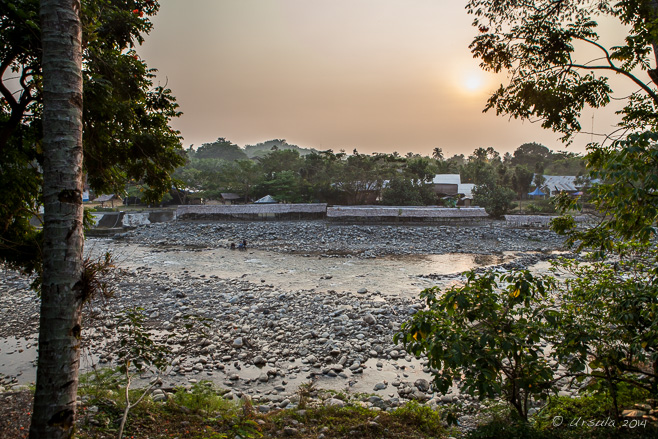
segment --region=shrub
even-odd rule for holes
[[[555,319],[554,311],[545,306],[547,288],[552,284],[552,278],[536,277],[525,270],[507,274],[491,272],[481,275],[472,272],[468,272],[465,286],[453,287],[439,296],[437,287],[424,290],[420,296],[426,300],[428,309],[416,313],[410,321],[404,323],[400,331],[394,338],[395,342],[402,341],[407,351],[417,356],[427,354],[430,366],[437,370],[434,383],[439,392],[446,392],[456,381],[462,392],[477,396],[481,399],[503,397],[522,419],[526,419],[531,398],[544,398],[552,389],[554,371],[543,355],[543,348],[539,342],[548,335],[548,322]]]
[[[223,398],[221,394],[222,392],[214,387],[212,382],[206,381],[202,381],[193,385],[191,389],[177,388],[171,400],[176,404],[197,413],[203,412],[210,414],[220,412],[227,415],[232,414],[237,416],[238,410],[238,405]]]

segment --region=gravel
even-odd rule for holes
[[[154,336],[172,349],[171,366],[163,378],[165,387],[208,379],[230,390],[228,397],[250,396],[260,411],[295,404],[298,385],[312,381],[338,389],[346,388],[376,394],[379,399],[363,403],[382,408],[395,407],[405,400],[415,400],[436,405],[459,401],[470,405],[470,397],[457,395],[438,395],[434,392],[426,358],[414,359],[392,340],[402,323],[424,305],[418,298],[393,297],[363,288],[344,291],[305,289],[285,291],[272,284],[250,282],[239,277],[228,279],[183,271],[174,273],[139,267],[131,270],[117,269],[108,283],[116,290],[115,297],[105,302],[95,302],[85,310],[83,339],[87,349],[100,366],[114,365],[118,341],[116,327],[119,314],[127,308],[140,307]],[[523,267],[552,256],[549,252],[560,248],[562,238],[547,230],[509,228],[497,223],[480,227],[331,225],[321,221],[311,222],[214,223],[181,222],[161,223],[141,227],[115,237],[123,242],[167,251],[170,247],[216,248],[246,239],[249,247],[279,252],[337,257],[371,258],[386,255],[461,253],[498,254],[503,251],[532,252],[496,268],[503,269]],[[0,338],[23,337],[24,342],[34,347],[38,330],[38,297],[29,288],[30,280],[6,268],[0,274]],[[14,387],[22,380],[14,374],[0,376],[0,392]],[[343,401],[332,399],[327,404],[340,405]],[[191,330],[184,325],[197,321]]]
[[[505,251],[547,251],[560,248],[564,239],[551,231],[544,229],[510,228],[503,222],[491,222],[486,225],[462,227],[444,226],[335,225],[322,221],[277,222],[179,222],[151,224],[116,236],[117,239],[140,244],[160,246],[186,246],[198,248],[227,247],[246,239],[249,247],[287,253],[305,253],[339,257],[349,255],[368,258],[384,255],[463,253],[489,254]]]

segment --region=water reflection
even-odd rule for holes
[[[501,264],[515,258],[512,254],[488,255],[460,254],[383,256],[378,258],[361,259],[349,256],[339,256],[286,254],[260,250],[241,252],[221,248],[217,249],[192,250],[169,248],[165,250],[123,244],[111,244],[111,249],[122,268],[148,267],[152,270],[173,273],[184,271],[194,275],[216,276],[222,278],[240,278],[251,282],[271,284],[283,290],[314,290],[357,291],[364,288],[370,291],[378,291],[385,295],[416,297],[421,290],[433,286],[446,284],[429,278],[422,278],[418,276],[432,274],[441,276],[458,274],[474,268]],[[102,246],[92,246],[91,253],[98,253]]]

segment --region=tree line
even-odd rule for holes
[[[184,186],[197,191],[197,196],[209,199],[221,199],[221,193],[231,192],[239,194],[247,201],[270,195],[279,201],[295,203],[312,202],[324,202],[336,204],[435,205],[445,202],[433,191],[431,183],[436,174],[460,174],[462,183],[474,183],[478,188],[476,192],[486,205],[485,197],[502,197],[509,201],[523,197],[533,185],[533,176],[537,174],[582,175],[586,173],[583,157],[575,153],[562,151],[554,152],[545,146],[535,143],[527,143],[520,146],[512,153],[500,154],[492,148],[477,148],[468,158],[461,154],[445,158],[441,148],[435,148],[431,156],[409,153],[403,156],[397,153],[386,154],[382,153],[362,154],[355,149],[352,153],[296,149],[289,149],[284,141],[280,140],[267,150],[251,158],[237,145],[224,138],[219,138],[215,142],[203,144],[200,148],[186,150],[187,163],[176,170],[175,176]]]

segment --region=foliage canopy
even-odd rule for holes
[[[155,201],[171,188],[171,173],[184,162],[179,133],[169,127],[170,121],[181,114],[169,88],[153,83],[155,70],[147,67],[134,50],[152,28],[150,17],[157,13],[160,4],[152,0],[94,0],[82,2],[81,18],[83,27],[83,128],[84,168],[89,186],[98,193],[122,192],[126,182],[132,181],[145,185],[144,199]],[[30,271],[38,266],[40,234],[28,223],[41,205],[42,159],[41,143],[42,84],[39,0],[0,0],[0,182],[4,188],[0,206],[0,258],[13,265]]]
[[[434,379],[439,390],[444,390],[463,373],[462,387],[483,397],[502,394],[523,418],[518,399],[509,398],[509,389],[519,385],[518,377],[505,370],[525,359],[534,361],[519,369],[531,397],[541,396],[540,390],[551,390],[555,368],[545,368],[547,359],[562,367],[562,376],[582,381],[584,388],[609,395],[619,419],[619,389],[627,385],[656,397],[658,390],[658,254],[656,236],[658,177],[657,72],[654,67],[658,37],[658,1],[554,0],[505,0],[499,1],[471,0],[467,7],[480,33],[470,46],[486,71],[509,71],[509,83],[500,87],[490,98],[485,109],[519,118],[541,120],[543,126],[562,133],[567,142],[581,129],[578,119],[585,105],[596,108],[607,105],[614,97],[606,73],[618,75],[634,84],[638,90],[625,99],[617,131],[609,134],[603,144],[590,144],[586,161],[592,178],[598,179],[591,189],[591,199],[601,217],[595,226],[577,230],[573,217],[566,215],[552,223],[555,230],[568,236],[567,243],[592,258],[585,264],[565,259],[555,264],[556,271],[570,274],[563,281],[543,279],[541,294],[529,296],[535,301],[526,308],[507,301],[525,291],[496,281],[528,276],[521,272],[468,274],[466,284],[442,292],[427,290],[422,293],[429,308],[416,314],[396,337],[414,354],[426,353],[431,363],[439,370]],[[615,47],[603,47],[596,22],[606,16],[615,18],[629,30],[625,40]],[[563,211],[581,207],[578,199],[565,195],[556,200]],[[600,56],[590,61],[579,61],[577,49],[585,46],[596,50]],[[526,152],[537,163],[546,152],[534,145],[525,145]],[[496,159],[480,151],[480,162]],[[518,165],[529,165],[514,154]],[[483,167],[475,169],[474,177],[482,174]],[[515,340],[517,348],[505,349]]]
[[[492,2],[485,0],[470,0],[466,8],[474,17],[474,25],[480,32],[470,46],[474,56],[480,59],[482,69],[493,72],[507,71],[510,79],[508,85],[502,85],[489,99],[485,110],[493,109],[498,114],[507,114],[516,118],[541,120],[543,127],[562,133],[564,141],[571,141],[574,135],[581,130],[579,119],[585,106],[599,108],[611,103],[613,92],[607,75],[615,75],[625,78],[638,89],[629,97],[621,110],[619,128],[624,132],[640,129],[655,129],[658,125],[658,95],[649,82],[657,78],[656,70],[651,68],[654,54],[653,46],[658,39],[658,12],[655,2],[639,0],[610,1],[606,0],[542,0],[531,2],[520,0],[507,0]],[[628,34],[617,46],[605,47],[598,32],[599,21],[607,18],[615,20],[628,29]],[[583,60],[589,53],[585,48],[597,54]]]

